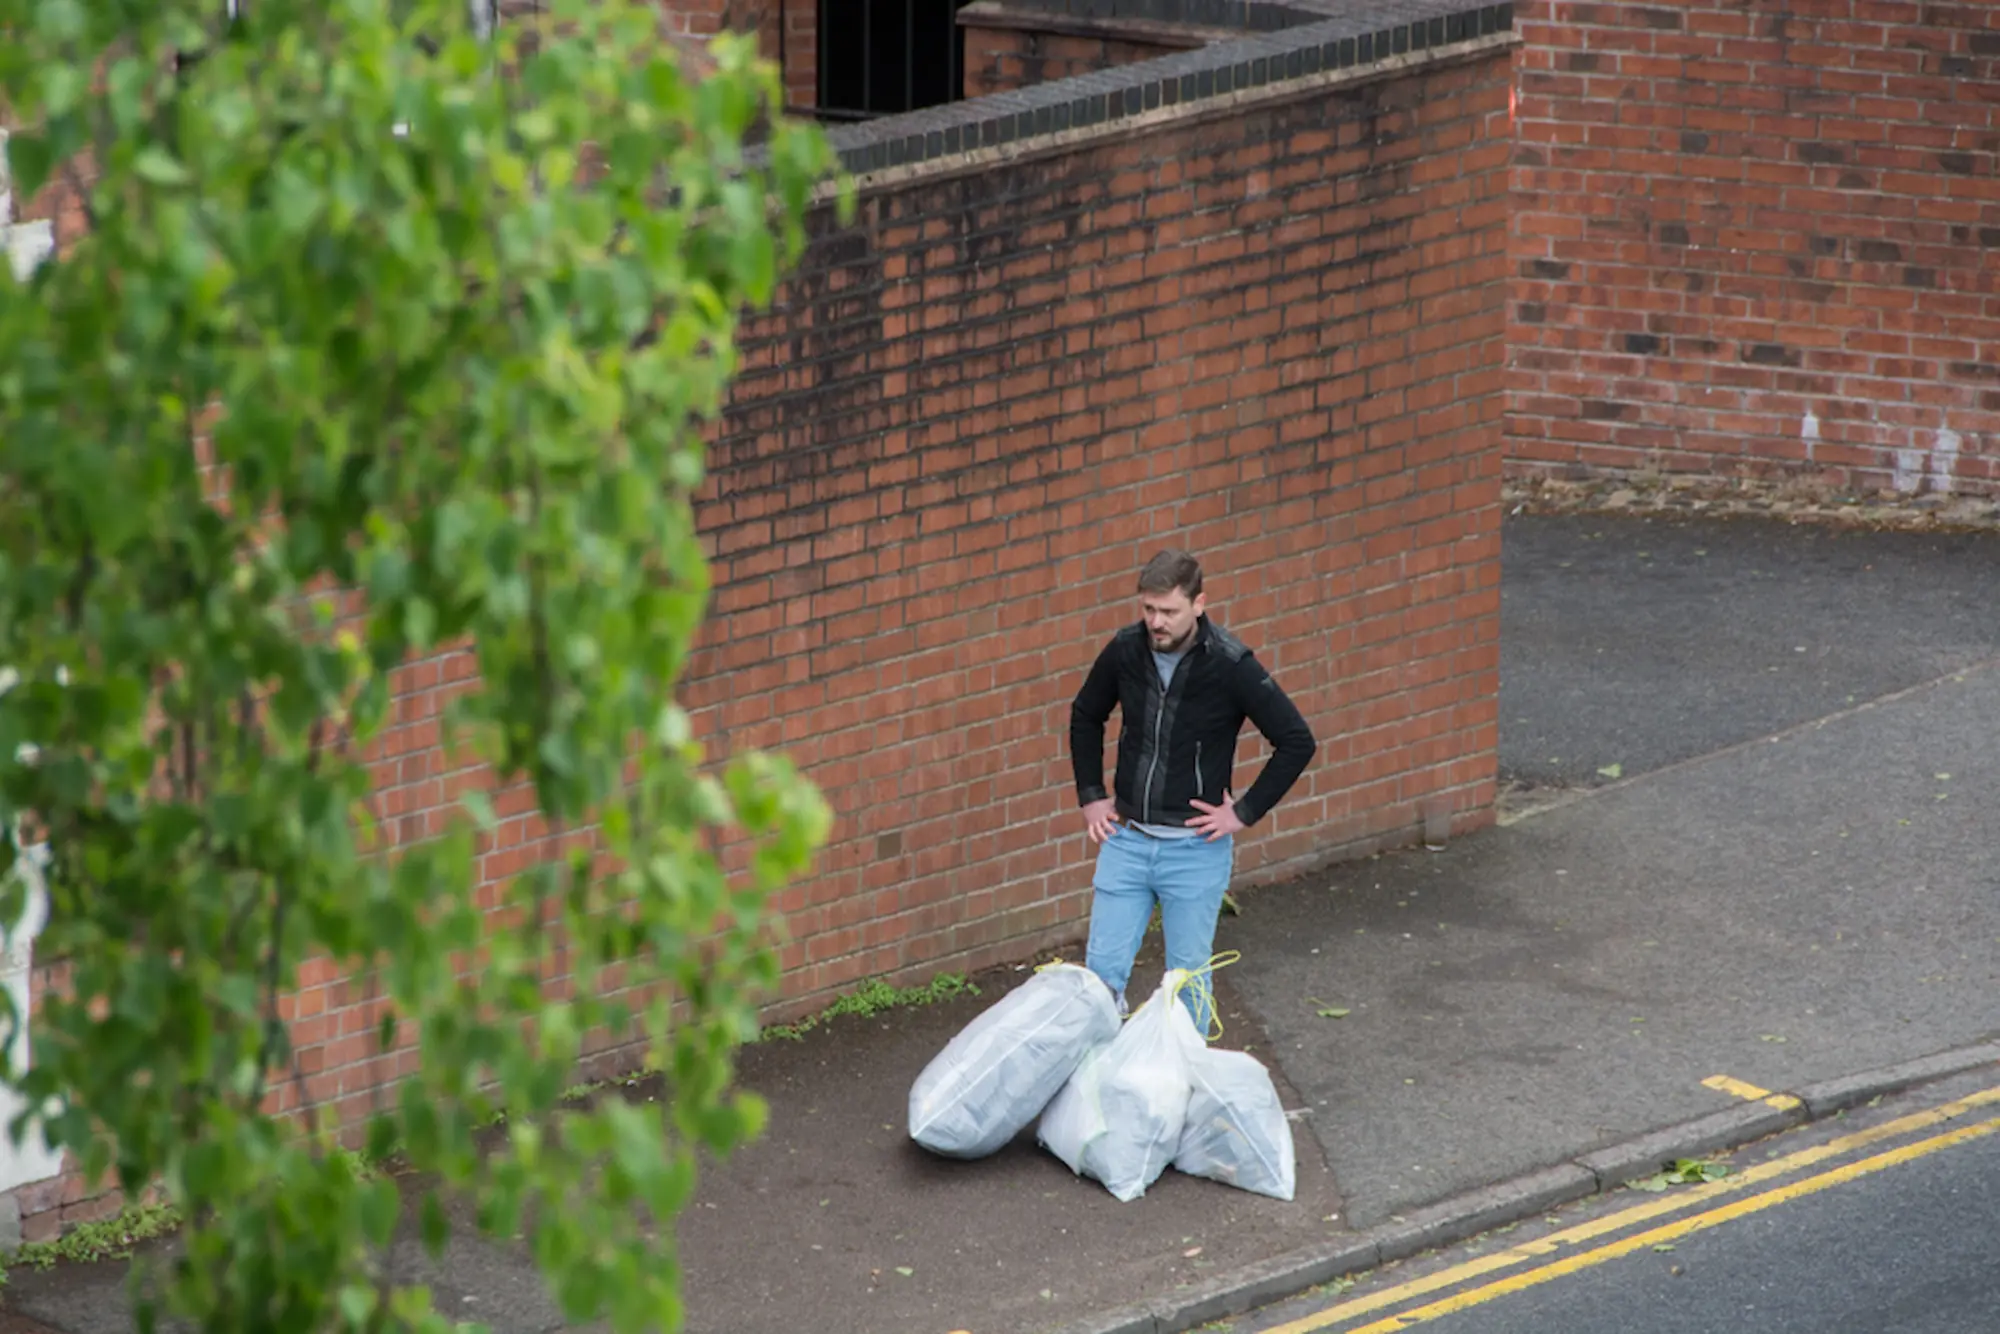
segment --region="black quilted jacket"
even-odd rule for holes
[[[1272,744],[1274,752],[1249,790],[1235,796],[1236,815],[1247,825],[1256,823],[1285,793],[1309,764],[1317,745],[1306,720],[1242,641],[1204,616],[1168,687],[1163,692],[1146,627],[1140,622],[1122,629],[1101,651],[1073,703],[1069,739],[1079,805],[1105,798],[1103,759],[1105,725],[1115,706],[1122,714],[1113,791],[1120,816],[1140,823],[1180,826],[1200,814],[1189,802],[1219,803],[1233,773],[1237,737],[1247,717]]]

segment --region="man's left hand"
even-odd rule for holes
[[[1202,813],[1188,822],[1188,827],[1194,829],[1203,835],[1208,842],[1222,837],[1230,836],[1246,827],[1235,811],[1232,795],[1225,789],[1223,801],[1217,805],[1212,805],[1193,799],[1190,804]]]

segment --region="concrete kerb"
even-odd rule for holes
[[[1402,1216],[1371,1231],[1382,1265],[1449,1244],[1589,1196],[1599,1191],[1599,1177],[1575,1163],[1564,1163],[1439,1202]]]
[[[1339,1237],[1259,1263],[1156,1300],[1151,1306],[1155,1331],[1183,1331],[1256,1308],[1385,1262],[1377,1239],[1370,1234]]]
[[[1878,1096],[1969,1071],[1988,1064],[2000,1064],[2000,1039],[1887,1067],[1866,1074],[1803,1086],[1794,1094],[1803,1101],[1810,1120],[1818,1120],[1862,1104]]]
[[[1612,1190],[1631,1180],[1652,1175],[1677,1159],[1693,1158],[1746,1144],[1803,1123],[1808,1118],[1804,1103],[1794,1097],[1785,1099],[1790,1105],[1779,1107],[1760,1102],[1747,1103],[1647,1134],[1579,1157],[1574,1163],[1595,1175],[1599,1192]]]
[[[1362,1234],[1336,1238],[1239,1269],[1148,1303],[1128,1305],[1063,1327],[1055,1334],[1183,1334],[1208,1323],[1297,1295],[1329,1282],[1470,1238],[1659,1171],[1673,1161],[1738,1147],[1801,1124],[1821,1120],[1885,1095],[1988,1066],[2000,1067],[2000,1038],[1836,1080],[1826,1081],[1643,1135],[1560,1164],[1433,1204]]]

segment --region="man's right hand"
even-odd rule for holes
[[[1093,842],[1101,844],[1113,836],[1118,823],[1114,798],[1107,798],[1085,804],[1082,809],[1089,835]]]

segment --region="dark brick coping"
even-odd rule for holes
[[[1292,0],[1284,6],[1232,0],[1066,0],[1071,5],[1135,10],[1143,3],[1163,11],[1179,5],[1187,12],[1217,8],[1341,11],[1337,16],[1093,73],[835,129],[829,136],[845,170],[860,175],[1119,120],[1163,107],[1187,104],[1338,70],[1361,69],[1397,56],[1456,45],[1513,28],[1512,3],[1479,4],[1461,0],[1416,0],[1347,4],[1337,0]]]
[[[1338,0],[1239,0],[1003,0],[1009,9],[1028,10],[1074,18],[1112,20],[1140,20],[1257,32],[1271,32],[1325,20],[1338,14]]]

